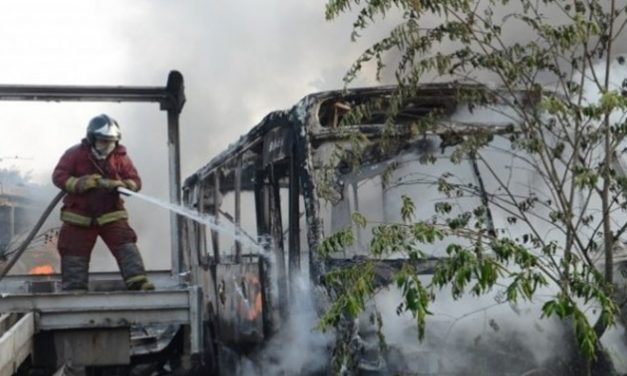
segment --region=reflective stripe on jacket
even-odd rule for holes
[[[105,160],[97,160],[93,155],[89,143],[84,138],[81,143],[68,149],[60,159],[53,172],[52,179],[54,184],[67,193],[64,199],[61,211],[61,219],[65,222],[86,226],[98,224],[100,225],[122,219],[128,218],[123,202],[118,192],[99,188],[95,188],[80,194],[76,193],[76,183],[79,178],[86,175],[98,174],[105,178],[132,182],[137,188],[137,190],[141,189],[141,180],[131,160],[128,156],[124,146],[118,145]]]
[[[122,219],[128,219],[128,213],[124,210],[120,210],[112,212],[107,213],[95,218],[93,218],[74,213],[70,211],[66,210],[61,210],[61,220],[65,222],[81,226],[102,225],[116,221]]]

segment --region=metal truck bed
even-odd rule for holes
[[[16,313],[33,320],[32,336],[37,335],[37,342],[30,338],[20,343],[38,343],[33,350],[26,351],[22,346],[8,348],[8,359],[26,359],[22,354],[33,352],[37,365],[55,368],[61,367],[66,359],[71,359],[75,364],[87,366],[126,365],[130,363],[130,357],[138,352],[132,350],[132,344],[150,342],[156,352],[164,348],[163,344],[157,345],[157,338],[134,341],[130,332],[138,333],[137,328],[158,328],[158,330],[142,330],[146,333],[167,331],[174,327],[189,326],[189,348],[193,354],[202,352],[202,292],[198,286],[190,287],[176,283],[169,272],[150,272],[149,276],[158,288],[154,291],[127,291],[119,288],[123,285],[118,273],[90,273],[90,292],[70,292],[60,291],[60,276],[9,276],[0,283],[0,310],[3,314]],[[9,375],[20,365],[13,362],[2,366],[10,368]],[[139,351],[145,354],[150,352],[149,346]],[[6,342],[15,342],[7,338]]]

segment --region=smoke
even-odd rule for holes
[[[494,296],[472,297],[467,296],[455,302],[444,290],[438,294],[438,300],[429,308],[434,315],[427,319],[427,325],[424,339],[419,341],[414,318],[409,313],[397,314],[396,308],[401,298],[400,292],[396,289],[391,288],[376,296],[375,303],[383,319],[382,330],[392,357],[396,364],[391,365],[405,371],[410,370],[415,371],[420,370],[420,374],[467,374],[470,366],[473,374],[523,374],[532,370],[553,369],[561,362],[566,362],[571,356],[564,345],[564,325],[555,319],[540,319],[540,304],[546,291],[540,293],[538,301],[531,303],[520,302],[514,306]]]
[[[254,376],[269,375],[324,374],[330,362],[330,347],[333,336],[329,333],[323,333],[315,328],[318,318],[315,300],[315,293],[308,279],[301,276],[295,283],[289,310],[289,316],[286,322],[282,323],[278,333],[269,341],[259,353],[250,358],[244,358],[237,373],[239,375]]]
[[[169,70],[176,69],[185,75],[187,102],[181,116],[181,140],[184,150],[182,157],[183,177],[190,174],[261,120],[270,111],[288,108],[309,93],[323,90],[336,89],[342,85],[342,76],[367,43],[383,35],[382,31],[362,44],[352,44],[349,39],[351,19],[347,17],[333,23],[325,21],[322,1],[299,4],[287,1],[273,0],[260,5],[252,0],[239,1],[222,4],[200,1],[189,1],[185,7],[169,2],[141,2],[145,18],[140,27],[128,25],[122,29],[128,41],[152,41],[139,48],[129,48],[129,80],[162,84]],[[134,124],[154,123],[154,117],[148,120],[136,113]],[[166,130],[155,123],[150,132],[156,134]],[[169,26],[170,33],[164,33],[164,25]],[[362,81],[356,84],[372,84],[372,81]],[[164,35],[157,39],[152,35]]]

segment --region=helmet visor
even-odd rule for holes
[[[121,133],[119,127],[115,124],[105,124],[98,128],[93,131],[93,135],[96,140],[100,139],[104,140],[113,141],[118,141],[121,137]]]

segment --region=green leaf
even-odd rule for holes
[[[318,247],[317,251],[321,256],[326,257],[332,253],[341,251],[348,247],[352,245],[354,241],[354,236],[351,228],[350,227],[339,231],[323,240]]]
[[[367,224],[367,220],[365,216],[359,212],[353,212],[352,217],[353,222],[358,226],[362,228],[365,228]]]
[[[402,201],[401,212],[401,217],[405,223],[409,222],[413,219],[415,210],[415,206],[413,201],[409,196],[403,195],[401,197]]]

